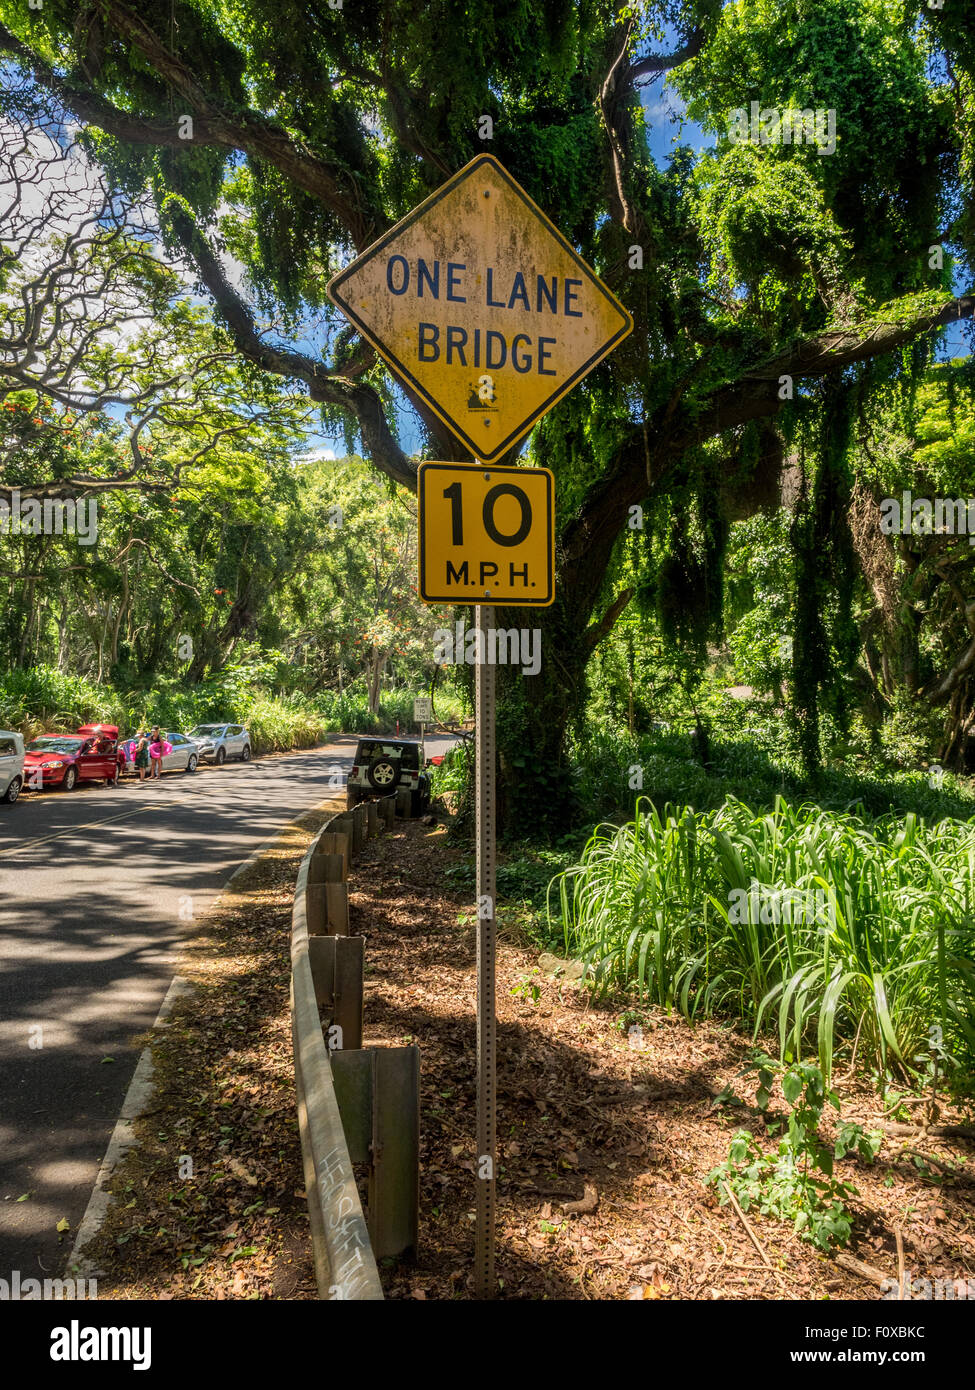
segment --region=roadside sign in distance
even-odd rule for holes
[[[421,464],[418,475],[419,595],[425,602],[506,606],[545,607],[554,601],[554,479],[551,471],[543,468],[519,468],[430,462]]]
[[[490,461],[501,457],[632,330],[633,318],[495,157],[480,154],[330,281],[328,295],[399,376],[444,422],[476,458]]]
[[[418,697],[414,699],[413,720],[416,723],[429,723],[433,721],[433,714],[432,699],[429,697]]]

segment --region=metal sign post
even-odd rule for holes
[[[479,1298],[492,1298],[495,1292],[494,1253],[496,1137],[496,913],[495,669],[487,660],[488,631],[494,624],[494,607],[481,605],[475,607],[475,623],[478,634],[476,674],[476,842],[477,922],[477,1112],[475,1290]]]
[[[329,282],[327,295],[385,361],[413,398],[424,401],[479,462],[465,465],[431,462],[421,465],[418,478],[419,596],[427,603],[474,604],[478,646],[476,658],[477,876],[477,1212],[475,1281],[478,1297],[493,1298],[496,1142],[495,671],[488,657],[496,606],[546,607],[554,601],[554,482],[546,469],[496,466],[529,429],[633,330],[633,318],[509,173],[490,155],[478,155]]]

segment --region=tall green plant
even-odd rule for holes
[[[663,814],[645,802],[624,827],[600,827],[587,843],[580,862],[552,881],[548,912],[556,902],[567,949],[593,962],[598,986],[631,983],[661,1006],[679,1008],[689,1019],[703,1013],[730,1014],[757,1033],[771,1025],[777,1030],[780,1060],[796,1059],[813,1045],[828,1081],[840,1054],[869,1063],[881,1080],[917,1078],[922,1072],[935,1029],[955,1067],[975,1053],[975,825],[944,820],[932,826],[912,815],[870,824],[862,817],[777,801],[772,812],[759,816],[731,797],[715,813],[668,807]]]

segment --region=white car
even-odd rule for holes
[[[242,726],[234,724],[200,724],[191,730],[189,736],[196,745],[200,758],[222,765],[229,757],[236,757],[247,763],[251,757],[251,745],[248,731]]]
[[[25,748],[23,736],[18,733],[0,730],[0,803],[12,803],[17,800],[23,785],[24,777],[24,756]]]
[[[167,731],[163,736],[172,746],[172,752],[164,756],[161,761],[163,772],[179,770],[183,770],[191,773],[195,772],[199,761],[199,751],[194,741],[178,731]]]

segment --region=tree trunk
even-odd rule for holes
[[[499,826],[517,836],[527,830],[553,835],[564,831],[578,812],[566,747],[570,722],[584,710],[586,694],[585,670],[592,649],[586,635],[588,624],[570,619],[560,599],[548,609],[496,610],[497,627],[535,630],[541,643],[541,665],[537,675],[523,675],[520,665],[497,665],[498,812]]]
[[[374,714],[378,713],[379,703],[380,680],[382,668],[381,654],[373,647],[368,695],[369,709],[370,713]]]

